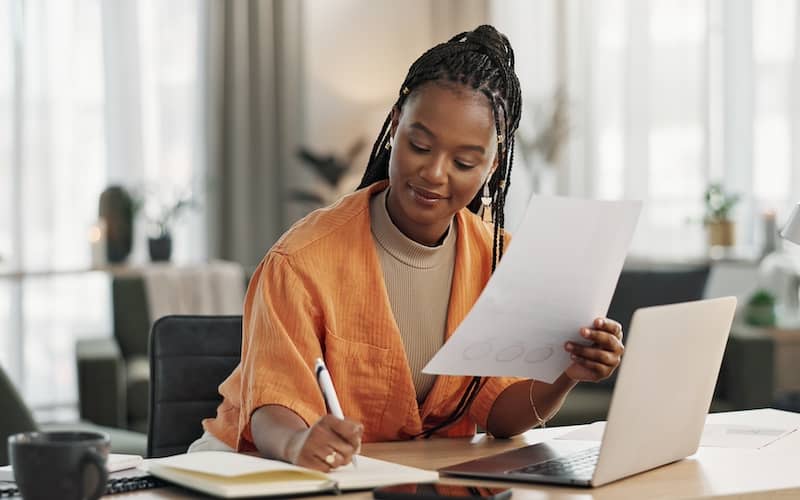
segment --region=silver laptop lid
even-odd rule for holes
[[[697,449],[717,378],[736,306],[735,296],[644,308],[636,311],[631,321],[630,336],[617,379],[592,485],[597,486],[683,458],[694,453]]]

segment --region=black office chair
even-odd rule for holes
[[[241,356],[242,316],[166,316],[156,321],[151,330],[149,351],[150,371],[149,427],[147,447],[147,457],[162,457],[186,452],[191,443],[202,435],[201,419],[216,416],[216,410],[222,399],[218,392],[218,387],[230,374],[239,363]]]
[[[696,300],[700,300],[703,296],[711,267],[705,263],[693,265],[681,265],[656,267],[647,269],[627,269],[622,271],[609,307],[608,316],[620,322],[625,332],[629,330],[630,322],[636,309],[651,306]]]

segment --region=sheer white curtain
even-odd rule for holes
[[[749,254],[756,254],[763,240],[761,216],[765,210],[776,210],[781,221],[800,194],[800,128],[798,65],[800,58],[797,48],[798,1],[709,0],[705,2],[665,0],[616,0],[602,3],[574,0],[568,22],[570,41],[584,50],[571,67],[585,81],[580,101],[585,108],[579,134],[583,135],[583,163],[570,165],[587,171],[586,195],[639,198],[647,201],[631,251],[649,256],[696,257],[706,253],[705,235],[698,221],[702,215],[702,194],[708,182],[721,181],[729,190],[740,193],[743,199],[734,214],[738,224],[737,245]]]
[[[89,226],[97,217],[99,193],[111,182],[136,187],[148,184],[180,188],[193,185],[202,192],[203,175],[199,139],[200,88],[198,77],[201,0],[114,2],[95,0],[7,0],[0,4],[0,229],[0,364],[22,389],[29,403],[36,407],[69,404],[76,400],[74,346],[76,336],[109,334],[108,278],[100,273],[63,273],[88,268],[90,257],[87,234]],[[181,261],[205,257],[203,213],[196,213],[176,231],[175,259]],[[143,234],[136,239],[133,260],[146,261]]]
[[[541,47],[528,36],[512,37],[520,60],[532,58],[543,76],[528,74],[522,77],[552,79],[566,83],[569,90],[570,143],[559,169],[559,193],[600,198],[636,198],[646,201],[632,247],[632,254],[661,258],[692,258],[707,255],[702,198],[707,183],[720,181],[730,190],[742,194],[742,201],[734,212],[737,223],[737,244],[747,254],[756,254],[763,240],[761,216],[765,210],[777,210],[779,224],[800,196],[800,42],[796,34],[800,24],[799,0],[603,0],[538,0],[525,8],[545,17],[533,20],[506,6],[497,21],[513,33],[544,22],[552,33],[555,61],[541,54]],[[525,99],[540,97],[528,91]]]

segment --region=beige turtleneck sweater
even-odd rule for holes
[[[429,247],[418,243],[405,236],[392,222],[386,207],[388,188],[375,195],[370,201],[371,230],[382,269],[389,300],[394,317],[399,329],[410,367],[418,402],[424,401],[435,380],[435,375],[423,374],[421,370],[443,344],[445,333],[456,248],[456,226],[452,223],[442,243],[435,247]]]

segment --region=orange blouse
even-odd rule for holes
[[[242,361],[218,389],[224,399],[218,408],[216,418],[204,419],[203,428],[238,451],[255,451],[250,426],[251,415],[261,406],[275,404],[291,409],[310,426],[327,411],[313,371],[316,357],[324,357],[345,415],[364,424],[364,442],[407,439],[440,422],[452,414],[471,377],[439,376],[421,408],[418,404],[404,347],[390,305],[370,228],[369,197],[387,186],[385,180],[349,195],[329,207],[314,212],[294,225],[270,250],[253,275],[244,303]],[[491,273],[491,233],[481,219],[465,209],[456,214],[457,232],[456,253],[445,337],[449,338],[478,298]],[[485,427],[489,412],[498,394],[518,379],[491,378],[476,397],[468,413],[457,422],[436,434],[459,437],[474,435],[476,423]]]

